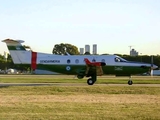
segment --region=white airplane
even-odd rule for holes
[[[131,75],[137,74],[141,74],[149,71],[152,69],[156,69],[158,66],[152,64],[139,62],[128,61],[118,56],[114,55],[59,55],[42,53],[30,51],[27,51],[21,44],[25,41],[19,40],[6,39],[1,42],[5,42],[7,46],[11,56],[14,63],[19,65],[23,64],[30,65],[33,71],[34,70],[38,69],[43,70],[45,70],[62,74],[75,75],[77,75],[78,79],[81,79],[86,76],[86,77],[90,77],[87,81],[88,85],[92,85],[96,82],[97,78],[97,76],[102,76],[100,75],[106,74],[120,76],[129,76],[129,80],[127,84],[132,85]]]

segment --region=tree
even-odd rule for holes
[[[80,54],[77,47],[71,44],[65,43],[67,44],[62,43],[60,44],[56,44],[53,49],[52,53],[54,54],[65,55],[68,53],[71,55],[76,55]]]

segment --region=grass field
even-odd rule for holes
[[[104,83],[108,84],[108,82],[116,81],[117,84],[121,83],[121,84],[125,83],[126,84],[129,78],[119,78],[104,76],[106,77],[100,77],[96,84],[92,86],[16,86],[0,87],[0,120],[55,120],[53,119],[60,120],[58,119],[67,120],[160,120],[160,87],[135,86],[116,86],[98,85]],[[86,79],[82,80],[78,80],[70,76],[33,76],[31,75],[25,76],[0,76],[0,81],[4,83],[10,83],[14,82],[21,83],[34,83],[38,82],[55,83],[53,82],[60,83],[64,82],[71,83],[86,83]],[[133,77],[133,82],[147,83],[148,84],[150,83],[159,84],[160,77]]]
[[[0,82],[3,83],[86,83],[86,82],[88,78],[80,79],[79,80],[76,76],[64,75],[0,75]],[[127,77],[123,77],[105,76],[100,76],[99,78],[98,76],[96,83],[99,84],[126,84],[128,82],[129,78]],[[134,76],[132,77],[133,83],[138,84],[160,84],[160,76],[153,76],[155,77],[147,76]]]

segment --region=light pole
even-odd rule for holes
[[[140,53],[141,55],[141,63],[142,61],[142,53]]]
[[[130,50],[129,54],[131,57],[131,50],[132,46],[129,46]]]

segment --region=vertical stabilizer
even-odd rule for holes
[[[6,39],[1,42],[5,42],[7,46],[11,56],[14,63],[15,64],[30,64],[31,62],[31,51],[27,51],[24,46],[23,47],[21,43],[25,42],[21,40]]]

